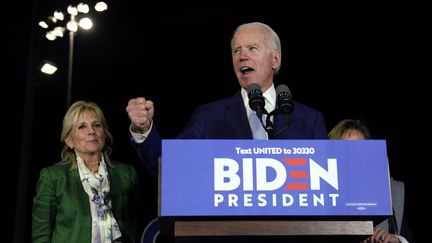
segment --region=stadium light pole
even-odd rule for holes
[[[53,41],[59,37],[63,37],[64,32],[67,30],[69,35],[68,57],[67,80],[67,85],[66,104],[68,108],[71,104],[72,96],[73,66],[74,50],[74,37],[76,32],[78,31],[79,27],[83,29],[88,30],[92,28],[93,24],[92,20],[82,14],[87,14],[90,10],[88,5],[84,3],[80,3],[76,6],[69,5],[67,9],[67,13],[69,14],[69,20],[66,24],[66,26],[56,24],[63,21],[64,17],[63,13],[59,11],[55,11],[53,15],[49,17],[47,22],[43,21],[38,22],[40,27],[47,29],[49,27],[48,23],[52,24],[54,27],[49,31],[45,35],[48,40]],[[107,4],[104,2],[99,2],[93,7],[97,12],[101,12],[107,10]]]

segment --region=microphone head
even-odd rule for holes
[[[281,84],[276,88],[277,104],[277,108],[284,114],[291,114],[294,109],[294,105],[292,99],[292,95],[287,85]]]
[[[251,84],[246,88],[249,100],[249,107],[254,111],[258,111],[262,112],[264,108],[265,104],[265,101],[260,87],[258,84],[252,83],[254,84]]]

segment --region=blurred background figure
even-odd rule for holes
[[[393,214],[390,218],[385,220],[374,228],[374,233],[367,239],[362,242],[370,242],[401,243],[414,242],[411,233],[409,226],[404,215],[404,209],[405,191],[404,182],[396,180],[390,177],[391,194],[392,200]],[[352,140],[357,140],[372,139],[370,130],[366,122],[360,119],[357,120],[353,119],[344,119],[337,123],[337,124],[329,133],[329,139]]]

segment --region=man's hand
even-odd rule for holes
[[[129,100],[126,110],[130,119],[132,124],[131,128],[132,132],[140,133],[144,133],[150,129],[154,113],[154,108],[152,100],[147,100],[143,97],[140,97]]]

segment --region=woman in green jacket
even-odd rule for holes
[[[32,211],[32,242],[38,242],[123,242],[134,242],[137,234],[140,199],[139,184],[136,171],[132,166],[110,160],[111,147],[113,139],[102,111],[94,102],[76,101],[68,110],[63,120],[63,128],[60,140],[65,144],[61,153],[61,162],[42,169],[36,188]]]

